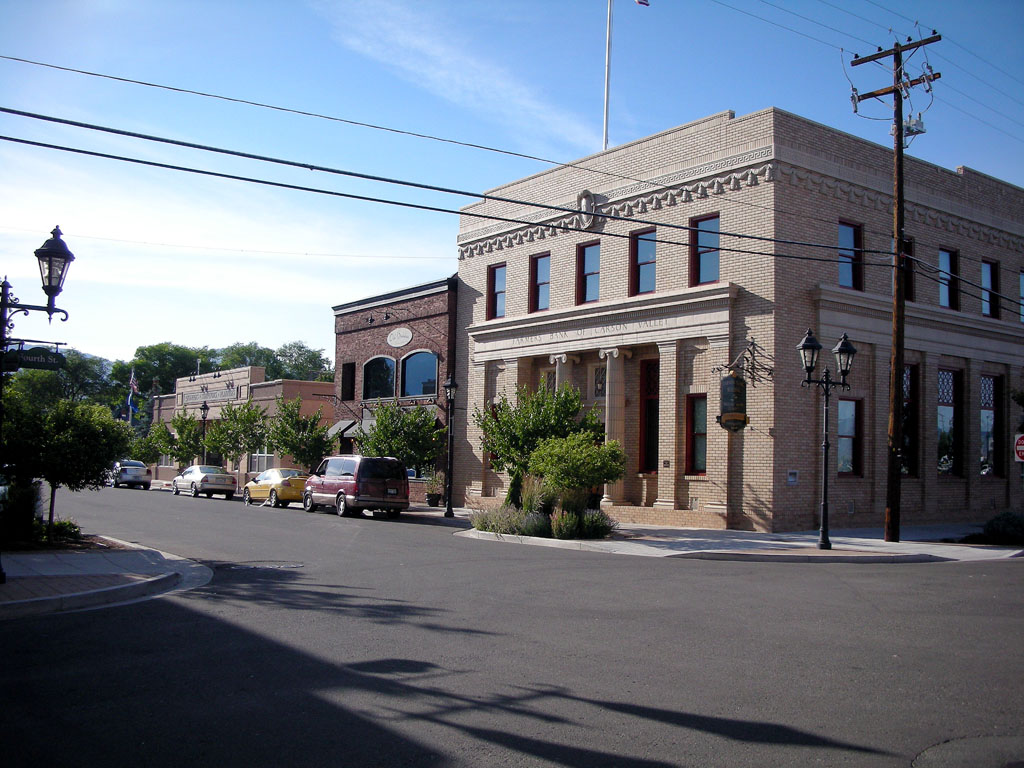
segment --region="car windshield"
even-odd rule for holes
[[[360,471],[361,476],[367,479],[399,479],[405,477],[405,471],[401,463],[393,459],[384,459],[364,458],[361,463]]]
[[[197,471],[207,474],[228,474],[221,467],[211,466],[200,466]]]
[[[144,467],[145,465],[141,461],[129,460],[123,460],[119,462],[122,467]]]
[[[280,469],[280,476],[283,478],[294,477],[305,473],[303,473],[296,469]]]

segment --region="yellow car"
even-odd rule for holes
[[[287,507],[290,502],[301,502],[305,482],[309,475],[296,469],[282,468],[274,468],[264,471],[245,485],[243,492],[243,503],[249,505],[256,503],[262,504],[267,503],[274,507]]]

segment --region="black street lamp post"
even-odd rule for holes
[[[206,401],[203,402],[199,409],[201,414],[202,428],[203,454],[203,464],[207,464],[207,448],[205,443],[206,433],[206,427],[207,419],[210,407]]]
[[[54,314],[62,315],[61,321],[67,321],[68,312],[55,306],[55,297],[61,293],[68,267],[75,258],[62,239],[59,227],[55,227],[51,233],[52,237],[34,252],[38,260],[43,290],[49,299],[46,306],[23,304],[12,294],[12,287],[5,277],[0,288],[0,358],[7,354],[8,340],[8,331],[13,328],[13,322],[10,317],[19,313],[28,315],[29,311],[42,311],[47,313],[51,322]],[[2,442],[3,419],[4,415],[2,398],[3,384],[6,369],[0,366],[0,442]],[[0,562],[0,584],[6,583],[6,575]]]
[[[454,517],[452,502],[452,490],[454,459],[453,452],[453,418],[455,401],[458,385],[451,375],[443,384],[447,405],[447,466],[445,482],[446,507],[444,517]]]
[[[838,381],[834,380],[828,367],[825,367],[821,379],[812,378],[817,362],[818,355],[822,347],[809,328],[804,338],[797,347],[806,375],[800,386],[805,387],[814,385],[822,389],[824,394],[823,419],[822,494],[820,508],[820,525],[818,549],[831,549],[829,534],[828,478],[829,474],[829,405],[831,390],[837,387],[848,391],[851,387],[846,381],[851,369],[856,350],[845,332],[832,351],[836,358],[836,364],[840,377]]]

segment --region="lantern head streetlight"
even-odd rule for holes
[[[202,421],[206,422],[210,408],[210,407],[206,401],[203,402],[199,409],[201,414]]]
[[[832,351],[835,356],[838,371],[840,375],[841,383],[845,385],[847,377],[851,370],[854,357],[857,351],[853,344],[848,340],[848,336],[845,332],[840,340]]]
[[[822,347],[813,334],[812,330],[808,329],[806,334],[801,342],[796,348],[800,355],[803,367],[806,373],[805,383],[810,383],[812,379],[812,375],[816,367],[818,355]]]
[[[39,266],[43,290],[49,298],[48,310],[53,308],[55,297],[61,292],[68,268],[74,257],[61,237],[62,233],[57,225],[51,232],[52,237],[45,242],[35,253]],[[51,318],[54,312],[50,311]]]
[[[450,403],[455,399],[458,387],[458,383],[450,376],[444,383],[443,385],[446,401]]]

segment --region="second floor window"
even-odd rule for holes
[[[654,292],[656,287],[656,248],[655,229],[634,233],[630,237],[630,253],[631,257],[630,272],[630,295],[635,295]]]
[[[434,353],[425,351],[411,354],[402,361],[401,390],[401,397],[433,396],[437,394],[437,357]]]
[[[550,254],[535,255],[531,260],[530,311],[534,312],[548,309],[550,305]]]
[[[982,288],[981,295],[982,311],[983,315],[995,318],[999,317],[998,290],[998,263],[985,261],[981,264],[981,282]]]
[[[691,285],[697,285],[718,282],[720,273],[719,244],[719,216],[714,216],[694,221],[690,224],[694,228],[691,232]]]
[[[863,267],[861,233],[861,226],[839,222],[838,229],[839,261],[839,286],[863,291]]]
[[[506,280],[506,264],[500,264],[490,267],[488,275],[487,319],[501,318],[505,316]]]
[[[957,252],[941,249],[939,253],[939,305],[954,310],[959,310],[959,260]]]
[[[395,394],[395,360],[385,357],[378,357],[367,361],[363,367],[363,399],[394,398]]]
[[[599,242],[577,246],[577,304],[592,302],[599,300],[600,258],[600,247]]]
[[[341,365],[340,388],[340,399],[343,401],[351,401],[355,399],[355,362],[346,362]]]

